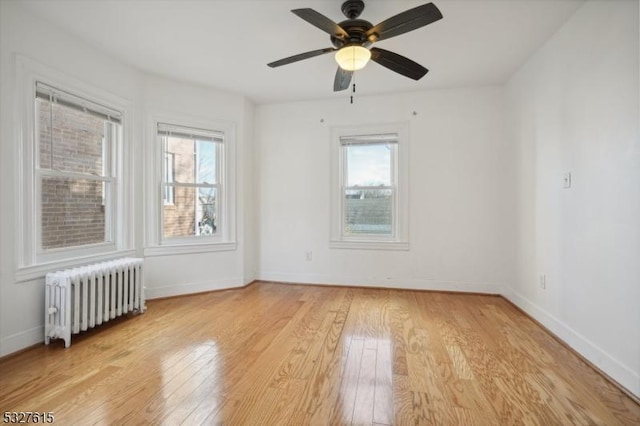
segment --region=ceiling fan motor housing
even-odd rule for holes
[[[341,9],[344,15],[349,19],[354,19],[358,17],[362,12],[365,6],[364,2],[361,0],[346,0],[342,5]]]
[[[349,19],[338,23],[349,35],[349,39],[343,39],[333,36],[330,37],[332,43],[337,49],[348,45],[363,45],[367,40],[365,33],[374,26],[370,22],[360,19]]]

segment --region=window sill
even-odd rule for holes
[[[76,257],[64,260],[55,261],[22,267],[18,268],[15,275],[15,279],[16,283],[31,281],[45,277],[47,273],[75,267],[92,263],[110,260],[122,257],[129,257],[137,255],[135,250],[122,250],[120,251],[115,251],[88,256]]]
[[[349,249],[372,250],[384,250],[407,251],[409,250],[409,243],[400,241],[391,241],[369,240],[331,240],[329,243],[329,249]]]
[[[237,242],[223,242],[225,243],[201,244],[179,244],[160,246],[148,247],[144,249],[144,253],[145,257],[163,256],[170,255],[190,254],[225,251],[233,251],[237,249]]]

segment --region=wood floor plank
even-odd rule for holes
[[[393,397],[394,411],[394,424],[403,425],[413,425],[417,424],[414,409],[411,392],[409,386],[409,380],[407,376],[394,374],[392,377]]]
[[[406,328],[404,323],[409,321],[409,311],[406,302],[406,295],[400,292],[392,292],[390,299],[390,311],[389,316],[390,326],[390,330],[392,341],[392,373],[401,376],[407,376],[408,372],[407,368],[406,355],[407,349],[405,345],[406,340],[405,333]]]
[[[365,342],[360,363],[360,369],[356,385],[356,389],[352,422],[356,424],[371,424],[373,420],[373,416],[375,397],[375,378],[376,352],[376,348],[367,347]]]
[[[245,288],[149,301],[146,314],[124,317],[73,338],[72,348],[64,349],[60,340],[0,360],[0,410],[5,411],[53,411],[58,424],[182,424],[340,425],[353,424],[386,425],[449,424],[453,425],[572,424],[640,425],[640,406],[537,324],[502,297],[401,290],[326,287],[259,282]]]
[[[294,411],[294,415],[289,419],[288,424],[326,424],[327,419],[331,418],[339,396],[341,380],[349,349],[351,338],[344,335],[344,327],[353,295],[353,291],[348,290],[345,294],[338,308],[335,312],[335,318],[314,363],[314,367],[304,387],[301,391],[300,398]]]
[[[364,340],[357,338],[351,338],[343,374],[341,379],[340,392],[330,419],[330,424],[350,424],[352,420],[360,371],[360,367],[364,349]]]
[[[378,342],[375,371],[375,382],[373,412],[373,422],[379,424],[385,424],[389,425],[393,424],[393,398],[392,375],[392,369],[391,342],[387,339],[382,339]]]
[[[297,412],[297,408],[300,396],[308,382],[306,379],[293,379],[287,381],[287,386],[275,387],[267,387],[262,396],[250,410],[248,415],[242,424],[253,425],[282,425],[287,423],[290,419],[298,414],[302,414],[301,418],[306,420],[307,416],[305,412]]]

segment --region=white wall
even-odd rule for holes
[[[19,2],[0,1],[0,79],[1,101],[0,118],[0,200],[0,288],[0,355],[4,355],[43,340],[44,302],[43,279],[21,282],[16,282],[15,276],[17,260],[17,234],[22,218],[17,217],[16,197],[19,186],[17,163],[17,126],[20,118],[15,108],[15,99],[23,92],[16,84],[16,53],[71,78],[139,105],[141,80],[138,72],[113,60],[59,29],[25,12]],[[133,132],[134,143],[141,139],[140,127]],[[135,108],[134,120],[139,120],[139,110]]]
[[[243,275],[243,283],[248,284],[255,280],[257,276],[258,245],[256,244],[258,220],[255,184],[255,165],[256,161],[255,152],[255,106],[250,100],[244,99],[244,118],[243,141],[238,148],[238,154],[242,161],[243,172],[239,174],[238,188],[240,192],[238,198],[239,210],[243,228],[239,237],[241,244],[244,268]]]
[[[353,105],[349,104],[347,96],[337,100],[260,105],[256,109],[256,140],[258,152],[259,236],[259,279],[309,283],[346,284],[404,288],[458,290],[499,293],[512,277],[514,229],[512,153],[503,130],[503,89],[494,87],[475,89],[444,90],[374,97],[357,97]],[[409,199],[410,251],[401,251],[329,249],[329,230],[330,134],[332,126],[386,123],[408,122],[410,130]],[[312,251],[312,261],[304,260],[307,251]]]
[[[147,295],[153,298],[242,286],[253,280],[253,257],[249,248],[254,244],[247,244],[247,231],[251,235],[253,227],[252,184],[253,104],[241,96],[221,91],[153,76],[146,76],[143,83],[144,109],[148,122],[150,116],[175,114],[189,119],[231,123],[235,129],[235,159],[234,182],[237,207],[233,225],[237,239],[237,246],[235,250],[190,254],[178,254],[154,256],[146,255],[146,279]],[[147,208],[154,203],[153,198],[148,196],[155,193],[156,186],[149,175],[153,171],[150,165],[155,161],[151,145],[155,143],[155,136],[147,124],[146,145],[147,182],[145,186],[146,191],[144,200]],[[147,215],[152,214],[156,211],[152,208],[147,210]]]
[[[506,293],[507,297],[522,307],[617,381],[640,396],[640,174],[638,1],[592,1],[585,4],[510,81],[507,88],[513,114],[509,116],[517,149],[518,167],[518,188],[517,277]],[[563,190],[563,174],[572,173],[572,188]],[[546,273],[546,290],[540,287],[538,277]]]
[[[20,90],[16,86],[16,54],[25,57],[70,78],[127,100],[134,106],[133,129],[133,178],[130,183],[133,193],[134,209],[132,229],[135,235],[133,247],[140,256],[144,254],[146,232],[145,199],[148,189],[145,185],[145,171],[154,159],[150,157],[147,143],[154,143],[145,132],[149,114],[168,111],[184,116],[234,123],[236,130],[236,159],[235,182],[237,191],[236,226],[237,249],[231,251],[169,256],[148,256],[145,262],[147,297],[156,297],[244,285],[252,281],[255,274],[255,246],[252,242],[255,227],[253,209],[253,104],[242,96],[143,74],[117,61],[75,37],[24,10],[19,2],[0,1],[0,197],[3,201],[0,205],[0,357],[43,341],[44,303],[43,277],[20,283],[16,280],[17,238],[22,218],[17,217],[16,195],[18,187],[16,127],[20,118],[13,102]]]

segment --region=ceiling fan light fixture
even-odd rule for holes
[[[356,71],[365,67],[371,57],[371,53],[369,49],[361,46],[346,46],[337,51],[335,55],[336,61],[341,68],[346,71]]]

